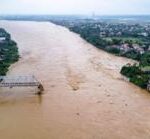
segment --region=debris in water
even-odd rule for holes
[[[80,113],[76,113],[76,115],[80,116]]]

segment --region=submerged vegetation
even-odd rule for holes
[[[9,67],[10,67],[11,64],[16,62],[17,60],[18,62],[19,57],[18,50],[16,42],[15,43],[12,39],[11,41],[11,37],[10,34],[5,31],[4,29],[0,28],[0,76],[5,75],[6,75],[7,72]]]

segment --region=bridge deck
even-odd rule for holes
[[[40,81],[39,83],[36,78],[33,76],[0,76],[0,87],[22,87],[35,86],[39,86],[40,85]]]

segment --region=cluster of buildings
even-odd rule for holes
[[[143,54],[145,52],[144,47],[143,49],[140,45],[136,44],[130,45],[126,43],[125,44],[117,45],[113,45],[110,47],[116,48],[120,50],[120,52],[125,53],[131,51],[135,51],[136,53]]]
[[[148,47],[148,43],[150,45],[150,26],[148,25],[133,24],[121,23],[110,23],[97,21],[89,22],[83,22],[83,21],[78,23],[74,22],[68,23],[67,27],[72,28],[72,27],[80,33],[81,32],[83,32],[87,34],[87,36],[97,36],[102,39],[103,39],[104,37],[104,41],[108,41],[105,38],[117,38],[123,41],[122,42],[120,45],[113,43],[112,42],[112,47],[118,48],[120,50],[124,52],[132,51],[133,50],[138,53],[143,54],[145,50],[144,46],[145,47]],[[131,45],[125,41],[124,42],[124,38],[131,42],[132,45]],[[149,48],[146,48],[150,50],[150,47]],[[142,43],[144,44],[139,44]],[[146,44],[147,46],[144,45]],[[143,40],[145,41],[142,41]]]
[[[150,26],[148,25],[133,24],[123,23],[112,23],[114,22],[110,23],[97,21],[98,22],[91,22],[87,24],[88,23],[82,24],[79,25],[82,26],[86,26],[90,28],[90,30],[95,30],[95,29],[99,31],[101,37],[106,37],[123,36],[127,36],[131,35],[137,37],[137,36],[146,37],[150,36]]]

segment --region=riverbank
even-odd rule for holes
[[[6,73],[7,73],[10,66],[12,64],[18,61],[19,59],[18,49],[17,46],[16,41],[15,43],[12,39],[11,41],[11,35],[2,28],[0,28],[0,76],[6,75]]]
[[[109,53],[111,53],[117,56],[125,57],[130,58],[137,61],[133,65],[129,63],[128,64],[123,66],[120,72],[120,73],[128,78],[130,82],[131,82],[140,87],[149,91],[150,81],[150,40],[150,36],[149,23],[143,24],[136,22],[138,23],[130,23],[130,21],[125,22],[127,23],[123,23],[121,22],[116,20],[115,22],[100,20],[89,20],[85,19],[71,20],[73,19],[63,20],[55,19],[51,21],[59,25],[67,27],[69,30],[79,34],[81,37],[94,46]],[[138,62],[144,64],[140,64],[135,66]]]
[[[21,57],[17,63],[13,64],[10,68],[8,75],[29,74],[35,75],[38,80],[42,81],[45,90],[43,95],[40,97],[35,95],[35,91],[34,88],[24,88],[2,89],[0,91],[0,136],[4,139],[18,139],[22,138],[41,139],[94,139],[92,138],[98,139],[102,138],[107,139],[125,139],[129,138],[136,139],[150,139],[150,116],[150,95],[145,91],[123,80],[123,78],[119,72],[120,72],[122,66],[128,63],[134,63],[134,61],[124,58],[114,56],[98,49],[85,41],[78,35],[63,27],[55,25],[51,23],[45,22],[0,21],[0,25],[12,34],[12,39],[18,43],[19,51]]]
[[[139,63],[140,64],[128,64],[122,67],[121,71],[120,73],[128,78],[130,82],[131,82],[140,87],[149,91],[150,91],[150,87],[149,89],[150,83],[150,61],[149,63],[150,59],[150,52],[144,52],[146,53],[142,55],[140,60]]]

